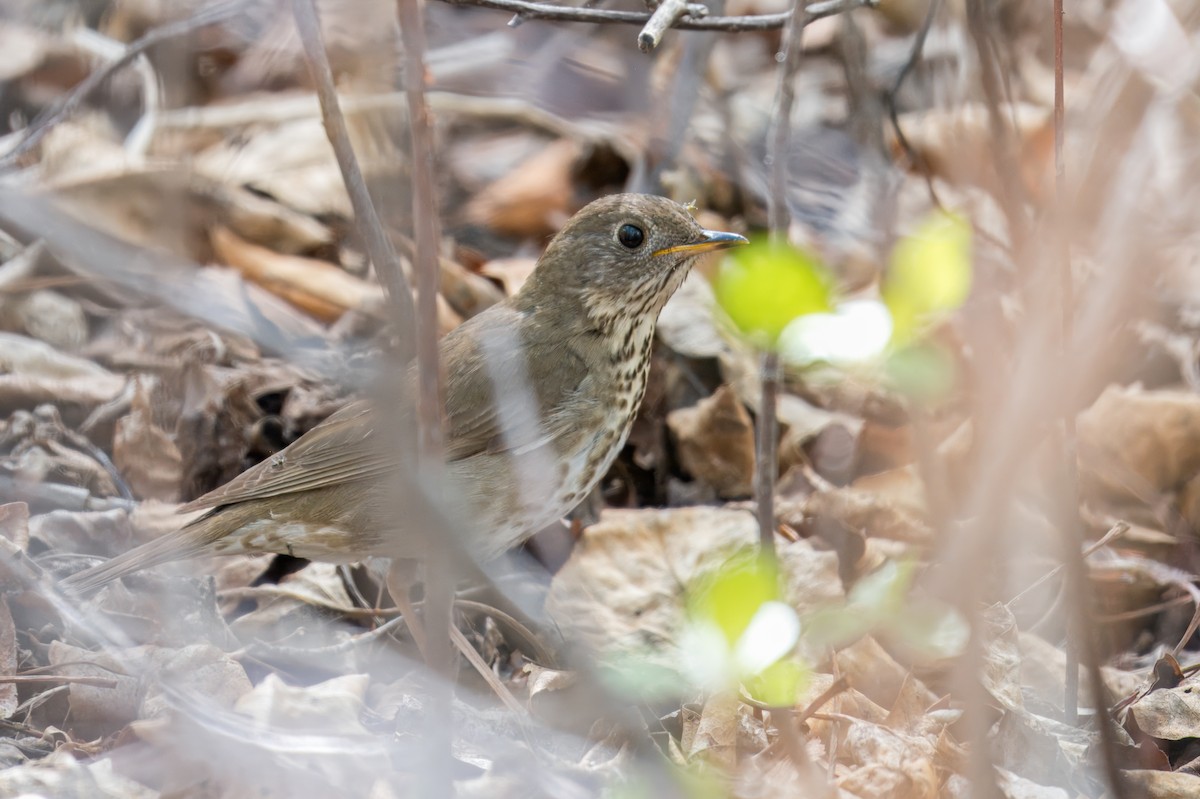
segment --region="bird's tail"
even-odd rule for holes
[[[190,558],[204,553],[211,545],[211,538],[207,526],[193,522],[104,562],[71,575],[60,582],[60,588],[67,593],[81,596],[89,594],[109,583],[132,573],[173,561]]]

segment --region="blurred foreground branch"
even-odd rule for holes
[[[581,8],[521,0],[442,0],[453,5],[475,6],[511,12],[517,15],[510,25],[533,19],[573,22],[634,24],[644,26],[651,20],[651,13],[591,8]],[[685,14],[674,21],[672,27],[685,30],[736,32],[773,30],[785,27],[793,15],[790,10],[781,13],[760,15],[692,17]],[[807,23],[862,7],[874,7],[879,0],[824,0],[806,5]]]

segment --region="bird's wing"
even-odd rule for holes
[[[564,434],[565,416],[557,412],[573,397],[578,395],[589,376],[584,359],[559,336],[547,335],[527,329],[522,341],[487,338],[494,328],[490,324],[477,326],[470,335],[448,337],[443,352],[446,381],[447,411],[445,422],[445,447],[447,460],[452,462],[483,453],[524,452],[544,446]],[[510,323],[505,325],[505,332],[521,328]]]
[[[394,466],[394,462],[368,443],[375,433],[375,416],[366,402],[356,401],[339,410],[288,447],[244,472],[229,482],[181,507],[180,512],[211,508],[243,501],[287,494],[381,475]]]
[[[559,338],[536,331],[516,347],[514,311],[506,307],[494,307],[447,335],[442,341],[441,354],[449,400],[445,421],[445,457],[451,462],[479,454],[528,450],[543,446],[563,434],[566,423],[556,411],[589,378],[583,359]],[[239,475],[231,481],[179,508],[186,512],[377,477],[397,468],[400,459],[386,454],[376,437],[378,417],[364,400],[347,405],[285,449]],[[480,340],[503,341],[508,335],[511,346],[481,347]]]

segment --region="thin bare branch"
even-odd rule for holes
[[[638,46],[644,52],[649,52],[658,46],[666,30],[676,25],[689,11],[687,0],[663,0],[655,10],[638,36]]]
[[[345,119],[341,112],[330,64],[325,49],[318,16],[313,0],[293,0],[293,13],[319,100],[325,130],[333,149],[354,210],[355,217],[369,257],[374,264],[390,300],[397,325],[401,361],[409,361],[412,352],[411,326],[415,317],[411,290],[372,201],[351,143]]]
[[[577,8],[523,0],[441,0],[454,5],[483,7],[514,13],[521,20],[537,19],[570,22],[631,24],[645,26],[653,16],[647,13],[582,7]],[[791,11],[775,14],[697,18],[686,16],[677,20],[673,27],[677,29],[719,31],[734,33],[741,32],[775,30],[785,27],[793,16]],[[879,0],[824,0],[806,6],[808,22],[865,6],[874,7]]]
[[[14,148],[0,157],[0,171],[12,168],[21,157],[36,147],[54,126],[75,112],[90,95],[120,70],[131,63],[147,50],[161,43],[232,17],[242,12],[244,4],[241,0],[230,0],[207,7],[185,19],[163,25],[153,29],[124,48],[124,52],[103,67],[91,73],[63,98],[40,114],[26,130],[25,135]]]

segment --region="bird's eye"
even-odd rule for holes
[[[645,237],[644,231],[640,227],[628,223],[621,226],[617,232],[618,241],[625,247],[629,249],[636,249],[642,245]]]

